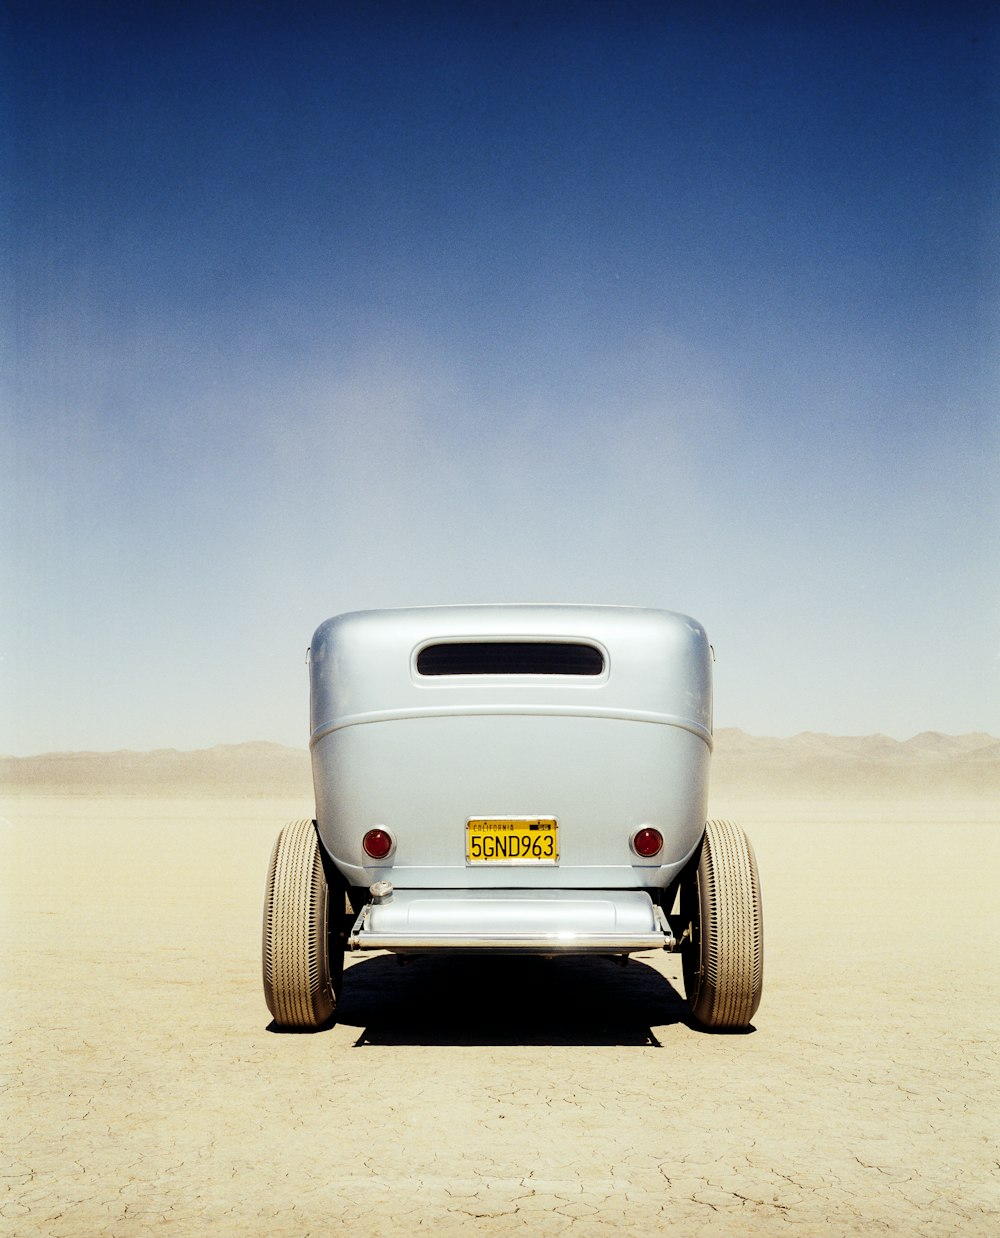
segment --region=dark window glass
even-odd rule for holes
[[[426,676],[465,675],[561,675],[598,676],[604,671],[604,656],[596,647],[584,644],[556,642],[499,641],[442,643],[429,646],[420,651],[417,658],[417,671]]]

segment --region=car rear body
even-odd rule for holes
[[[697,847],[704,833],[712,737],[711,651],[703,627],[685,615],[637,608],[540,605],[422,607],[333,617],[317,629],[310,648],[311,746],[318,834],[330,863],[355,899],[368,890],[349,941],[351,948],[400,951],[490,949],[555,953],[574,950],[619,953],[672,943],[663,898]],[[389,836],[389,850],[377,858],[366,851],[364,837],[374,830]],[[663,843],[654,854],[639,854],[658,833]]]

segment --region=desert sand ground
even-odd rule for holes
[[[2,1227],[8,1235],[304,1234],[840,1234],[954,1235],[1000,1233],[997,1157],[997,900],[1000,836],[996,805],[985,799],[716,801],[713,815],[739,815],[755,843],[763,881],[767,952],[763,1001],[751,1034],[712,1036],[688,1024],[677,957],[650,951],[622,968],[605,960],[455,962],[364,957],[349,966],[338,1024],[317,1035],[282,1035],[270,1030],[258,975],[262,889],[271,843],[283,821],[312,811],[302,799],[101,798],[31,794],[7,798],[1,810],[5,1162]]]

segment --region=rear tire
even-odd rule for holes
[[[681,949],[686,996],[695,1018],[706,1028],[735,1030],[748,1027],[761,999],[763,972],[763,928],[760,883],[753,849],[743,829],[729,821],[709,821],[700,847],[687,866],[681,881],[681,925],[691,932]]]
[[[343,972],[344,942],[339,911],[344,896],[336,903],[333,918],[330,914],[331,898],[314,821],[306,819],[289,823],[281,830],[272,852],[265,891],[262,944],[264,997],[278,1027],[302,1030],[319,1028],[329,1021],[335,1010]]]

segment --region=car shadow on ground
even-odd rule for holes
[[[607,958],[419,957],[401,967],[394,956],[379,956],[351,965],[346,972],[336,1022],[361,1029],[354,1046],[562,1045],[661,1047],[651,1028],[680,1023],[692,1026],[687,1004],[672,984],[655,969],[634,958],[625,966]]]

